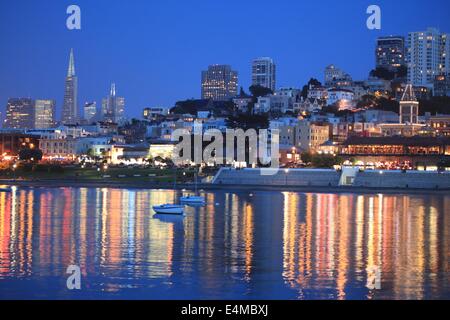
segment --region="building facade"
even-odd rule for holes
[[[409,33],[407,44],[408,48],[407,52],[408,74],[408,82],[416,86],[424,86],[432,88],[436,76],[450,74],[450,45],[449,34],[441,33],[438,29],[430,28],[425,31]]]
[[[84,113],[84,119],[87,123],[91,123],[95,121],[97,114],[97,106],[96,102],[86,102],[83,109]]]
[[[329,140],[330,140],[330,125],[326,124],[320,124],[312,123],[306,120],[302,120],[297,124],[296,129],[295,146],[301,151],[312,152],[314,153],[318,151],[319,147]]]
[[[54,100],[35,100],[35,106],[34,129],[46,129],[54,127],[55,123],[56,104]]]
[[[73,124],[77,123],[78,119],[78,79],[75,72],[75,66],[73,50],[71,50],[70,54],[68,71],[67,76],[65,82],[65,86],[63,107],[62,114],[62,120],[63,124]]]
[[[400,67],[405,65],[405,41],[404,37],[400,36],[389,36],[387,37],[381,37],[377,39],[376,56],[376,67],[386,69],[390,71],[395,71]]]
[[[450,73],[446,74],[448,75],[439,75],[435,77],[434,83],[433,96],[440,96],[438,97],[446,96],[450,96]]]
[[[256,85],[268,88],[274,92],[276,89],[276,66],[271,58],[265,57],[260,58],[256,58],[252,63],[252,85]]]
[[[211,99],[217,101],[226,101],[231,99],[237,95],[238,81],[238,73],[232,70],[231,66],[227,65],[210,65],[207,71],[202,71],[202,88],[201,92],[202,98],[207,100]]]
[[[352,84],[352,80],[351,76],[339,68],[334,65],[330,65],[326,67],[325,72],[325,85],[327,88],[336,87],[349,86]]]
[[[3,127],[11,129],[32,129],[34,126],[34,101],[29,98],[12,98],[8,100],[6,108],[6,114],[5,121]]]
[[[36,149],[39,145],[39,137],[34,135],[26,134],[18,132],[0,132],[0,155],[14,156],[18,155],[21,149]]]

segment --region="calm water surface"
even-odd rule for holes
[[[0,193],[0,299],[258,299],[450,299],[449,257],[450,253],[450,196],[438,195],[322,194],[223,191],[205,192],[208,204],[203,208],[187,208],[185,217],[157,217],[150,206],[173,201],[182,194],[174,191],[95,188],[14,188],[11,193]],[[74,292],[66,287],[68,265],[79,265],[82,272],[82,290]],[[381,283],[381,290],[367,290],[368,268],[378,267]]]

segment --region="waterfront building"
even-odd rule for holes
[[[125,120],[125,98],[116,96],[116,88],[115,83],[112,83],[109,96],[103,99],[102,104],[102,112],[103,120],[106,122],[121,124],[123,124]]]
[[[256,86],[260,86],[271,89],[274,92],[276,89],[276,67],[272,59],[268,57],[260,57],[262,58],[257,58],[253,60],[252,65],[252,85]]]
[[[430,126],[436,131],[438,135],[450,137],[450,115],[434,115],[436,116],[431,116],[429,120]]]
[[[96,118],[97,114],[97,103],[95,102],[86,102],[83,109],[84,109],[84,120],[89,124],[94,122]]]
[[[55,100],[35,100],[34,117],[34,129],[45,129],[54,127],[55,123],[56,105]]]
[[[44,159],[48,160],[52,160],[73,159],[76,154],[76,139],[69,137],[61,139],[55,138],[43,138],[40,140],[39,147],[43,154]]]
[[[31,134],[27,134],[23,132],[19,131],[11,130],[8,130],[0,132],[0,155],[14,157],[18,155],[21,149],[36,149],[39,145],[39,136]]]
[[[376,52],[376,68],[383,68],[395,72],[400,67],[405,65],[405,40],[403,36],[388,36],[386,37],[380,37],[377,39]]]
[[[210,65],[206,71],[202,71],[202,88],[201,93],[202,99],[211,99],[215,101],[226,101],[231,99],[237,95],[238,81],[238,73],[232,70],[231,66],[227,65]]]
[[[63,104],[62,115],[62,124],[73,124],[77,123],[78,119],[78,79],[75,72],[75,63],[74,58],[73,49],[71,49],[70,54],[68,71],[65,82],[64,100]]]
[[[415,168],[419,166],[435,166],[444,158],[450,158],[450,138],[418,137],[398,137],[351,137],[341,145],[339,153],[344,159],[348,159],[365,164],[379,164],[385,164],[387,169],[397,169],[407,163],[411,167]]]
[[[450,74],[450,34],[441,33],[440,31],[434,28],[429,28],[425,31],[409,33],[407,44],[408,49],[407,53],[408,73],[408,82],[416,86],[423,86],[432,88],[436,76]]]
[[[171,158],[172,158],[175,150],[176,145],[174,142],[160,141],[155,141],[150,144],[149,151],[149,157],[155,159],[156,157],[160,157],[164,159]]]
[[[29,98],[12,98],[8,100],[6,108],[6,116],[3,127],[11,129],[30,129],[34,127],[34,101]]]
[[[312,123],[306,120],[300,120],[296,126],[295,147],[302,151],[315,153],[318,150],[319,146],[331,139],[330,138],[330,125],[325,123]]]

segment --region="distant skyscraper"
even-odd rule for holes
[[[406,87],[400,102],[400,110],[399,114],[400,118],[400,123],[405,124],[417,124],[419,116],[419,103],[416,98],[412,85],[408,84]]]
[[[208,70],[202,72],[202,99],[211,99],[217,101],[225,101],[231,99],[237,95],[238,80],[238,74],[235,70],[234,72],[229,65],[213,65],[208,67]]]
[[[13,129],[32,129],[34,126],[34,100],[27,98],[12,98],[8,100],[6,111],[6,115],[5,122],[3,127]]]
[[[93,122],[94,121],[97,114],[97,106],[96,102],[86,102],[84,106],[84,119],[89,123]]]
[[[53,127],[55,124],[55,107],[56,105],[54,100],[35,100],[35,107],[34,128],[39,129],[45,129]]]
[[[64,100],[62,114],[62,122],[65,124],[75,124],[78,120],[78,103],[77,99],[78,93],[78,79],[75,73],[75,63],[74,61],[73,48],[70,53],[69,65],[68,70],[67,76],[65,81],[65,85]]]
[[[376,68],[384,68],[391,71],[394,71],[401,66],[405,65],[405,41],[404,37],[400,36],[390,36],[386,37],[381,37],[377,39],[376,58]]]
[[[407,53],[408,73],[408,82],[416,86],[426,86],[432,88],[436,76],[450,74],[450,34],[440,33],[438,29],[430,28],[426,31],[409,33],[407,44],[408,49]]]
[[[125,119],[124,115],[125,103],[125,98],[116,96],[116,87],[114,83],[111,86],[110,95],[106,98],[103,99],[102,104],[102,113],[104,121],[119,124],[123,123]]]
[[[257,85],[265,87],[270,89],[275,92],[276,88],[276,67],[272,59],[267,57],[258,58],[253,61],[252,66],[252,85]]]

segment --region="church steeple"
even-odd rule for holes
[[[75,76],[75,67],[74,58],[73,49],[71,49],[70,53],[69,64],[67,77],[71,77]]]

